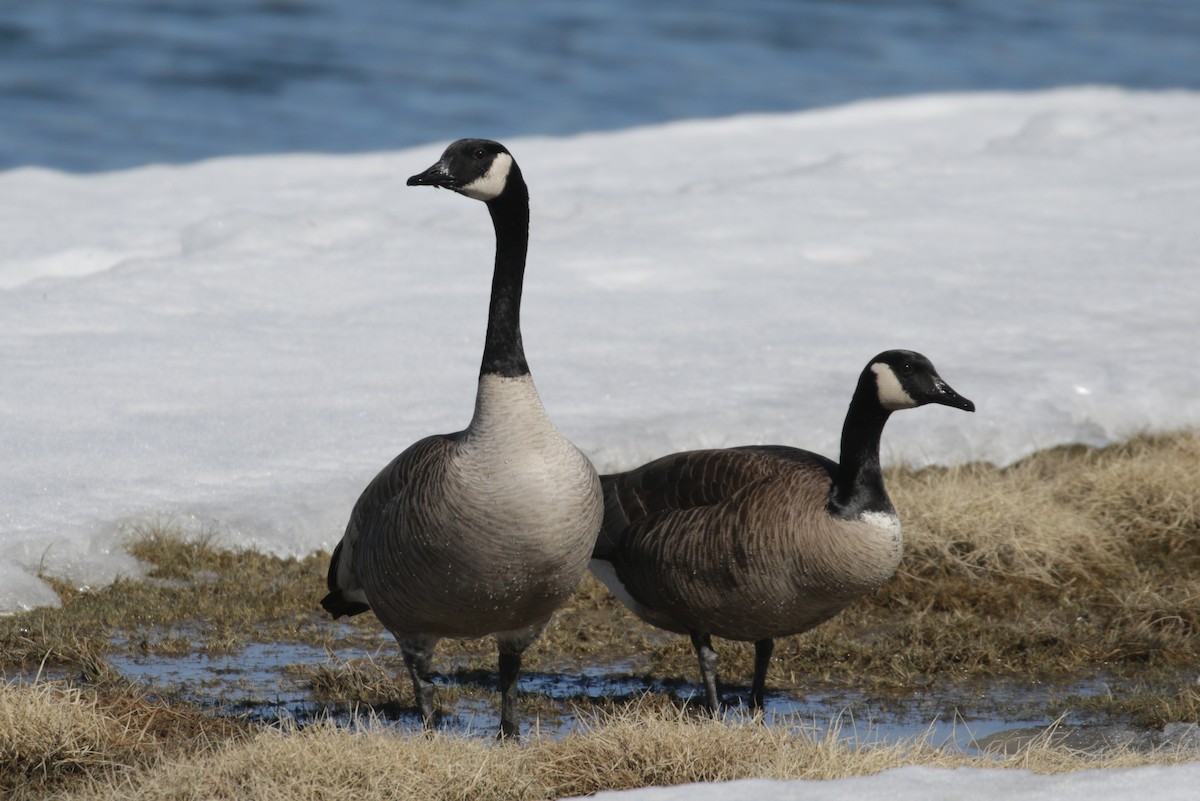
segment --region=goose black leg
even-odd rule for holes
[[[430,671],[435,644],[418,640],[407,640],[400,643],[402,654],[413,684],[416,705],[422,717],[424,725],[427,729],[432,728],[435,722],[434,700],[434,685],[430,677]]]
[[[515,703],[516,687],[516,680],[521,666],[522,656],[520,652],[512,653],[501,650],[499,654],[499,687],[501,695],[501,715],[498,739],[503,740],[511,739],[515,741],[519,738],[519,725],[516,721]]]
[[[755,642],[755,656],[754,673],[751,692],[751,709],[756,712],[760,712],[764,709],[763,700],[766,677],[774,647],[773,639],[767,638]]]
[[[710,711],[715,716],[719,715],[720,705],[716,681],[717,666],[719,658],[712,645],[710,634],[692,631],[690,634],[692,643],[698,658],[701,677]]]

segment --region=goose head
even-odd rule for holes
[[[446,188],[468,197],[486,202],[490,202],[504,195],[510,186],[521,183],[519,169],[509,151],[500,143],[484,139],[461,139],[449,145],[437,162],[423,172],[408,178],[407,186],[432,186],[436,188]]]
[[[976,409],[973,402],[957,393],[941,378],[928,358],[916,352],[904,350],[888,350],[873,358],[864,373],[864,377],[873,376],[878,404],[888,412],[935,403],[972,412]]]

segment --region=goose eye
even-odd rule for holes
[[[474,158],[479,159],[483,159],[487,154],[484,148],[480,147],[475,150],[473,154]]]
[[[912,374],[914,370],[913,365],[907,362],[900,365],[899,370],[900,375],[904,376],[908,376]]]

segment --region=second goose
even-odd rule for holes
[[[855,599],[880,587],[896,570],[902,555],[901,526],[884,486],[879,456],[881,434],[891,412],[934,403],[974,412],[974,404],[946,385],[927,358],[913,351],[891,350],[875,356],[861,373],[845,419],[838,463],[812,452],[784,446],[756,446],[687,452],[666,456],[627,472],[601,477],[605,498],[604,520],[591,565],[592,572],[638,617],[654,626],[689,635],[698,658],[706,701],[714,713],[719,707],[712,636],[756,643],[751,708],[762,709],[766,675],[775,638],[804,632],[835,616]]]

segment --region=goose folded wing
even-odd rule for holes
[[[385,517],[385,512],[412,482],[413,476],[425,474],[425,466],[440,459],[458,435],[436,435],[422,439],[405,450],[380,471],[362,492],[352,511],[343,537],[335,549],[327,572],[327,585],[329,593],[322,601],[322,605],[336,617],[358,614],[370,608],[362,601],[362,586],[357,574],[356,556],[361,552],[362,538]]]

